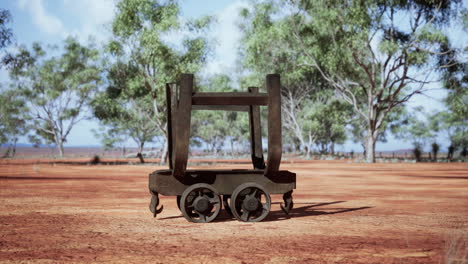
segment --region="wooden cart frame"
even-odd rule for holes
[[[247,92],[219,93],[206,93],[194,92],[194,78],[192,74],[182,74],[179,83],[166,85],[169,169],[165,170],[157,170],[149,175],[149,190],[152,195],[150,209],[155,216],[162,211],[162,207],[158,209],[159,199],[158,194],[177,196],[177,203],[182,213],[187,220],[194,222],[209,222],[215,219],[223,205],[228,213],[242,221],[254,222],[263,220],[269,213],[271,205],[270,194],[283,194],[284,205],[280,205],[287,215],[293,206],[292,193],[296,186],[296,176],[293,172],[279,170],[282,153],[281,110],[281,89],[280,76],[276,74],[266,75],[266,83],[267,93],[260,93],[258,87],[250,87]],[[192,110],[212,110],[245,111],[249,113],[252,170],[187,170],[191,117]],[[263,155],[260,115],[260,106],[268,106],[268,154],[266,164]]]

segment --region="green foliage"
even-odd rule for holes
[[[142,32],[150,33],[151,31],[164,32],[172,29],[176,29],[179,25],[178,17],[179,13],[179,7],[176,1],[169,0],[165,1],[141,0],[124,0],[117,3],[117,13],[112,24],[112,31],[115,36],[126,38],[133,37]]]
[[[436,133],[438,129],[434,127],[439,123],[434,119],[434,116],[431,116],[423,112],[423,107],[415,108],[411,114],[406,114],[405,121],[399,124],[398,128],[392,128],[396,138],[411,142],[415,147],[419,147],[422,151],[429,141],[435,141],[437,135]]]
[[[442,60],[448,49],[447,27],[452,17],[456,16],[461,1],[350,1],[346,0],[332,1],[278,1],[257,1],[253,10],[245,10],[240,13],[247,22],[241,27],[247,36],[245,58],[248,65],[258,63],[260,68],[276,69],[291,65],[303,72],[314,72],[299,66],[312,68],[319,72],[327,84],[335,89],[343,99],[352,105],[356,117],[362,120],[358,122],[364,129],[363,141],[366,145],[367,154],[366,160],[374,162],[375,143],[386,128],[390,114],[414,95],[423,92],[427,76],[421,77],[416,73],[440,66],[446,67],[452,60]],[[264,64],[261,56],[274,63]],[[285,55],[271,57],[269,53]],[[269,45],[258,45],[267,41]],[[287,67],[289,73],[293,68]]]
[[[437,161],[437,155],[439,151],[440,147],[436,142],[433,142],[431,146],[432,159],[433,161]]]
[[[14,145],[18,141],[19,137],[26,135],[28,132],[27,120],[28,122],[31,118],[28,114],[28,109],[25,103],[25,98],[20,95],[17,91],[10,89],[4,90],[0,88],[0,144],[9,143],[7,144]]]
[[[409,128],[408,133],[409,133],[407,137],[405,138],[410,138],[414,143],[422,147],[423,146],[427,143],[428,139],[432,138],[433,136],[432,132],[426,122],[419,120],[415,119],[412,123]]]
[[[444,78],[446,87],[448,90],[448,94],[444,101],[448,109],[445,117],[442,121],[443,127],[451,129],[450,135],[450,139],[453,145],[464,148],[468,147],[468,79],[466,63],[464,64],[458,64],[458,69],[446,73]]]
[[[241,51],[243,66],[250,71],[242,80],[244,84],[261,86],[264,82],[264,76],[269,73],[281,73],[282,91],[283,125],[287,143],[295,149],[299,149],[308,155],[312,148],[315,143],[323,149],[333,145],[343,143],[345,139],[345,121],[349,115],[349,108],[341,107],[342,103],[334,95],[331,91],[332,87],[325,81],[318,70],[300,63],[305,60],[305,55],[301,50],[301,42],[292,36],[293,29],[297,27],[298,17],[293,15],[289,16],[283,14],[281,5],[274,1],[263,1],[258,3],[251,9],[245,9],[241,11],[242,21],[240,27],[243,32]]]
[[[98,52],[93,46],[84,46],[72,38],[66,38],[60,56],[51,56],[39,43],[34,43],[31,49],[22,46],[16,55],[12,56],[12,60],[9,65],[10,73],[15,89],[21,92],[30,106],[31,115],[34,119],[32,125],[37,135],[48,143],[54,142],[59,149],[60,155],[63,155],[63,145],[72,128],[84,117],[82,113],[89,101],[92,94],[101,82],[100,69],[97,64]],[[48,52],[58,54],[57,48],[51,47]]]
[[[442,79],[444,87],[447,89],[447,96],[444,100],[447,109],[438,113],[433,116],[433,129],[442,133],[451,140],[451,146],[464,148],[468,147],[467,133],[468,125],[468,79],[466,63],[460,61],[457,55],[457,50],[447,45],[443,47],[443,53],[439,58],[439,64],[446,64],[449,62],[448,66],[441,69]]]
[[[200,111],[192,111],[192,122],[191,127],[193,136],[200,139],[208,145],[211,152],[215,153],[215,154],[223,148],[226,141],[230,143],[231,154],[234,155],[236,145],[242,144],[249,140],[248,135],[250,135],[248,119],[247,113],[224,111],[207,111],[204,110]],[[216,75],[207,80],[206,84],[202,85],[199,91],[208,92],[236,92],[232,85],[232,82],[229,76],[220,74],[222,75]]]
[[[1,55],[0,70],[4,65],[8,65],[10,62],[11,64],[12,56],[10,53],[6,51],[6,48],[14,42],[14,37],[13,32],[9,25],[12,21],[13,20],[11,14],[8,10],[0,8],[0,57]]]
[[[432,116],[432,125],[431,127],[433,131],[438,132],[444,137],[449,139],[451,143],[454,147],[459,147],[463,148],[468,146],[467,137],[468,131],[468,121],[466,117],[462,117],[449,110],[445,110],[437,113]]]
[[[183,23],[179,17],[179,7],[177,1],[135,0],[122,0],[117,3],[116,14],[112,24],[113,39],[109,41],[106,49],[111,55],[107,63],[107,88],[96,95],[92,103],[94,114],[104,125],[110,129],[131,137],[139,146],[141,152],[145,143],[153,141],[156,136],[166,136],[166,121],[165,84],[177,80],[181,73],[197,73],[207,57],[208,43],[203,36],[204,30],[210,24],[211,18],[207,17]],[[179,46],[168,43],[164,40],[168,34],[186,32]]]
[[[92,131],[95,137],[96,138],[100,139],[102,145],[105,151],[106,150],[112,150],[118,147],[124,148],[123,147],[127,140],[128,139],[121,135],[123,134],[123,133],[115,128],[105,129],[104,127],[100,127],[98,130],[94,130]]]
[[[414,143],[414,147],[413,152],[415,158],[417,162],[420,162],[422,159],[422,154],[423,150],[421,144],[417,143]]]
[[[306,113],[303,117],[307,120],[301,121],[305,124],[304,129],[312,131],[315,133],[316,143],[320,151],[324,153],[332,152],[334,155],[334,144],[342,144],[347,140],[346,131],[346,126],[351,113],[350,106],[340,100],[332,99],[325,103],[315,102],[310,102],[309,107],[305,107]]]
[[[8,27],[8,24],[12,22],[12,17],[9,11],[5,9],[0,8],[0,51],[12,43],[13,39],[13,34],[12,29]]]

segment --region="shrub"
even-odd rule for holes
[[[413,150],[413,153],[416,160],[416,162],[420,162],[421,161],[422,153],[422,149],[420,144],[415,144],[415,146]]]

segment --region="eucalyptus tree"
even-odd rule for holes
[[[446,108],[439,112],[431,116],[431,127],[433,131],[437,132],[450,141],[449,152],[452,148],[452,152],[456,149],[460,149],[465,151],[468,147],[468,73],[468,69],[466,65],[466,62],[462,61],[463,57],[458,55],[453,50],[450,52],[445,54],[439,59],[443,62],[452,61],[459,61],[459,63],[454,63],[449,66],[444,68],[442,73],[443,79],[442,83],[447,92],[447,96],[442,100],[445,104]],[[466,27],[465,32],[468,30]]]
[[[87,118],[84,113],[93,93],[101,83],[100,69],[98,65],[98,50],[92,45],[86,46],[81,44],[73,38],[67,38],[64,42],[62,48],[54,47],[45,48],[38,43],[34,43],[30,49],[24,46],[20,47],[17,53],[12,55],[8,65],[11,79],[16,90],[21,92],[27,104],[32,121],[32,127],[43,141],[55,143],[60,156],[63,157],[64,153],[63,145],[66,141],[72,129],[82,120]]]
[[[203,141],[206,145],[209,152],[216,156],[223,147],[226,139],[230,132],[234,130],[229,127],[225,111],[210,111],[203,110],[199,111],[195,111],[193,115],[193,122],[196,122],[196,124],[192,124],[192,132],[195,136]]]
[[[318,139],[319,131],[325,124],[320,123],[328,113],[318,110],[319,106],[334,99],[334,94],[329,92],[332,87],[324,80],[319,71],[310,67],[297,63],[304,60],[298,41],[290,35],[296,22],[293,16],[289,13],[284,11],[276,1],[263,1],[254,4],[253,7],[241,10],[241,19],[240,28],[243,34],[241,42],[241,54],[243,65],[250,73],[260,76],[273,72],[281,74],[282,82],[282,98],[283,126],[286,135],[292,138],[291,143],[300,145],[293,149],[300,149],[305,155],[309,156],[313,146]],[[257,83],[263,83],[263,79],[256,79]],[[332,108],[336,112],[341,111],[341,108]],[[344,128],[345,123],[335,124]],[[332,139],[322,137],[322,141]],[[341,115],[346,116],[345,112],[340,112]]]
[[[246,113],[231,111],[210,111],[201,110],[199,111],[193,111],[192,128],[193,135],[199,138],[208,145],[210,151],[216,155],[219,150],[226,147],[224,143],[229,142],[232,157],[235,155],[235,146],[243,143],[248,140],[249,131],[248,116]],[[208,92],[235,92],[238,90],[233,87],[231,77],[225,74],[218,74],[213,76],[212,76],[203,84],[199,86],[199,91]]]
[[[444,101],[447,108],[444,115],[441,125],[444,130],[448,132],[448,135],[452,145],[466,150],[468,146],[468,69],[466,61],[460,61],[460,63],[452,64],[451,67],[444,68],[443,79],[443,83],[448,93]],[[445,61],[459,60],[454,52],[448,54],[442,59]],[[465,32],[468,30],[466,27]]]
[[[28,122],[30,119],[24,97],[19,92],[12,89],[5,89],[4,91],[0,85],[0,144],[7,144],[8,146],[6,151],[2,157],[14,157],[16,152],[16,144],[21,136],[28,134]]]
[[[144,144],[153,141],[155,136],[163,136],[167,138],[166,121],[165,84],[177,80],[181,73],[197,73],[207,57],[208,47],[208,42],[202,34],[211,22],[211,17],[203,17],[196,20],[182,21],[177,1],[135,0],[122,0],[117,3],[115,17],[112,23],[112,38],[107,45],[109,56],[108,88],[97,95],[94,103],[96,116],[107,126],[118,128],[119,131],[123,131],[136,141],[139,147],[139,155],[142,156]],[[161,156],[162,163],[167,158],[167,140],[165,142]],[[170,38],[181,40],[177,43],[169,43]]]
[[[316,128],[317,138],[316,143],[321,151],[324,153],[330,153],[331,155],[335,155],[335,146],[338,144],[342,144],[347,140],[346,130],[346,126],[349,122],[350,112],[350,107],[345,103],[336,99],[331,99],[321,104],[317,104],[314,112],[316,113],[312,118],[320,125]]]
[[[406,139],[410,139],[415,147],[418,146],[422,148],[424,148],[429,141],[430,139],[434,137],[433,132],[430,127],[430,125],[427,120],[414,119],[409,126],[405,137]]]
[[[25,117],[25,111],[26,109],[22,98],[16,91],[9,89],[5,89],[0,83],[0,145],[8,142],[8,146],[7,150],[3,156],[8,157],[14,156],[16,151],[16,143],[18,140],[19,136],[24,135],[26,126]],[[12,21],[11,13],[8,10],[0,8],[0,56],[4,55],[4,49],[10,45],[13,41],[13,33],[9,25]],[[2,58],[2,62],[6,64],[7,58]]]
[[[395,127],[392,127],[391,130],[395,137],[404,141],[411,142],[414,148],[413,152],[417,161],[421,161],[421,157],[424,150],[431,141],[435,144],[437,136],[437,128],[438,122],[434,115],[430,115],[424,111],[424,108],[420,106],[413,109],[410,113],[404,112],[403,117],[401,121],[395,124]]]
[[[124,138],[129,137],[137,144],[138,148],[137,156],[142,164],[144,163],[143,152],[145,144],[152,141],[156,136],[160,135],[158,127],[155,125],[153,108],[151,98],[143,96],[146,88],[133,80],[138,79],[138,74],[137,67],[128,63],[122,63],[118,62],[111,65],[107,71],[107,77],[108,85],[105,90],[97,93],[94,97],[92,103],[94,116],[99,119],[111,134],[113,138]],[[108,145],[117,142],[109,141],[107,136],[103,136],[104,143]]]
[[[7,25],[12,22],[12,18],[11,14],[8,10],[0,8],[0,53],[5,48],[10,45],[13,41],[13,33],[12,29]]]
[[[398,138],[402,135],[404,129],[406,129],[409,124],[413,119],[413,118],[405,107],[403,105],[396,107],[387,115],[381,127],[381,131],[378,136],[375,142],[380,142],[384,143],[388,142],[388,138],[392,136],[392,135]],[[364,120],[354,113],[351,120],[348,123],[348,129],[351,134],[351,138],[354,143],[360,143],[363,149],[365,157],[366,151],[366,144],[367,130],[366,121]]]
[[[375,162],[375,145],[387,116],[397,107],[405,103],[416,94],[423,93],[429,82],[436,81],[435,72],[454,63],[453,61],[445,61],[440,65],[438,58],[451,51],[447,49],[449,41],[446,30],[461,4],[461,1],[446,1],[442,0],[426,1],[313,1],[299,0],[287,2],[293,6],[295,26],[291,28],[291,34],[300,44],[304,60],[296,62],[308,66],[320,71],[324,79],[340,93],[341,97],[352,105],[355,113],[364,121],[366,129],[365,141],[367,162]]]
[[[120,149],[122,158],[126,156],[126,145],[129,138],[124,131],[120,131],[115,127],[108,127],[102,126],[92,130],[95,138],[99,139],[104,150],[113,150]]]

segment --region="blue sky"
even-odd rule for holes
[[[0,7],[10,10],[13,17],[12,27],[15,35],[15,39],[18,44],[25,44],[29,46],[33,42],[37,41],[46,44],[60,44],[64,38],[70,35],[77,37],[85,43],[90,35],[94,36],[98,43],[104,42],[110,35],[107,29],[113,17],[115,0],[27,0],[9,1],[1,0]],[[204,15],[216,15],[218,23],[212,29],[211,36],[215,41],[216,45],[213,56],[208,63],[205,69],[205,73],[228,73],[234,71],[240,34],[236,25],[239,8],[247,6],[247,1],[235,0],[187,0],[181,2],[182,16],[186,18],[198,17]],[[66,145],[98,145],[99,141],[92,134],[91,129],[98,127],[97,121],[90,120],[80,123],[74,128],[69,137]],[[440,100],[445,95],[443,91],[435,90],[424,96],[415,97],[410,101],[410,106],[424,105],[427,112],[432,112],[442,108]],[[391,139],[388,143],[377,143],[377,150],[390,150],[410,148],[410,143]],[[466,36],[460,36],[463,32],[455,29],[451,36],[460,44],[466,43]],[[358,145],[348,142],[338,149],[361,151],[362,148]],[[7,75],[3,70],[0,74],[0,82],[4,83],[7,79]],[[444,146],[448,141],[443,138]]]

